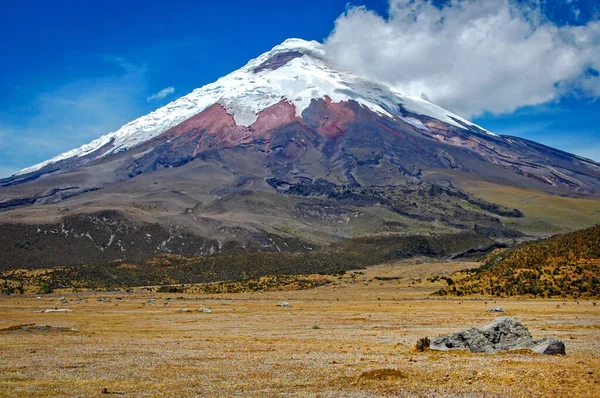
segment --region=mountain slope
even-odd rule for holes
[[[545,297],[600,297],[600,225],[588,229],[554,237],[537,242],[528,243],[513,249],[502,252],[489,258],[486,263],[470,276],[443,290],[436,293],[440,295],[450,294],[461,295],[478,294],[502,296],[529,295]]]
[[[325,244],[365,234],[454,232],[477,228],[494,236],[515,237],[524,213],[479,199],[458,188],[462,182],[439,175],[467,176],[502,186],[532,189],[555,195],[595,197],[600,194],[600,164],[523,139],[498,136],[420,98],[414,98],[340,70],[328,61],[319,43],[292,39],[249,62],[246,66],[159,109],[87,145],[30,168],[0,182],[0,223],[6,223],[6,251],[24,240],[45,243],[38,231],[60,231],[72,217],[111,218],[103,223],[128,225],[118,233],[94,234],[96,226],[78,224],[77,238],[91,241],[75,245],[83,249],[89,245],[97,261],[164,252],[199,255],[228,251],[285,250]],[[146,250],[133,248],[147,228],[155,231]],[[105,238],[118,235],[123,244],[118,250]],[[73,235],[61,237],[53,246],[72,244]],[[67,260],[63,250],[54,263]],[[30,224],[47,226],[31,230]],[[17,242],[12,236],[27,236]]]

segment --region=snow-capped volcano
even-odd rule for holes
[[[328,58],[323,46],[315,41],[290,39],[248,62],[245,66],[154,111],[125,125],[117,131],[105,135],[83,146],[21,171],[8,179],[0,180],[0,186],[11,186],[79,169],[123,153],[132,157],[121,168],[107,174],[104,167],[102,183],[84,181],[77,185],[78,192],[96,188],[115,179],[129,178],[164,168],[182,166],[210,152],[234,148],[244,148],[263,153],[262,165],[276,178],[326,178],[355,185],[393,183],[397,176],[373,174],[373,181],[359,181],[363,163],[369,165],[391,164],[401,166],[396,172],[409,169],[449,168],[510,181],[522,180],[521,185],[534,184],[544,188],[581,192],[600,192],[600,184],[595,175],[600,172],[600,166],[590,160],[559,152],[522,139],[498,136],[444,109],[421,98],[403,94],[386,85],[370,81],[338,68]],[[307,158],[319,163],[319,167],[311,166]]]
[[[88,144],[30,168],[0,182],[0,253],[0,265],[11,264],[16,256],[27,265],[38,266],[105,262],[126,258],[143,259],[154,253],[176,253],[193,256],[230,252],[301,250],[363,234],[474,230],[501,237],[519,236],[514,228],[538,226],[556,231],[547,221],[524,220],[522,211],[474,197],[465,190],[473,181],[502,191],[509,186],[536,198],[531,190],[568,196],[600,195],[600,164],[520,138],[496,135],[438,106],[335,67],[320,44],[292,38],[237,70]]]
[[[220,104],[233,118],[238,126],[250,127],[261,112],[284,100],[295,107],[296,116],[300,117],[313,100],[329,98],[335,103],[353,100],[365,107],[383,116],[400,119],[420,129],[427,129],[419,119],[406,115],[406,112],[430,117],[459,128],[475,125],[455,114],[420,98],[402,94],[386,86],[367,81],[349,72],[336,70],[326,56],[323,46],[319,42],[297,39],[289,39],[253,60],[243,67],[156,110],[125,125],[116,131],[105,135],[87,144],[20,171],[15,175],[24,175],[38,170],[48,165],[73,158],[79,158],[99,151],[94,158],[103,157],[133,148],[156,137],[171,128],[198,114],[214,104]]]

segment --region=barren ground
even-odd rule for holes
[[[429,294],[447,282],[412,281],[432,275],[442,275],[474,265],[465,263],[419,264],[405,262],[369,268],[362,274],[331,277],[336,283],[311,290],[263,292],[222,295],[177,294],[134,292],[65,294],[67,304],[58,302],[61,295],[0,297],[0,328],[32,323],[75,328],[79,331],[0,331],[0,396],[59,396],[80,397],[107,396],[101,391],[134,397],[157,396],[204,396],[382,397],[393,396],[455,397],[600,397],[600,307],[589,301],[530,300],[429,298]],[[567,356],[544,356],[523,351],[494,354],[475,354],[460,352],[418,352],[413,348],[417,340],[485,324],[497,316],[485,311],[498,304],[529,328],[535,338],[555,336],[566,341]],[[56,307],[72,309],[71,313],[33,313],[37,310]],[[288,301],[292,307],[276,307],[279,301]],[[196,312],[201,306],[212,309],[212,313]],[[402,279],[382,280],[374,277],[397,277]],[[194,312],[179,312],[186,307]]]

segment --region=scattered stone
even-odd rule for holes
[[[523,349],[530,349],[538,353],[551,355],[560,354],[565,355],[565,347],[563,342],[554,338],[547,338],[538,340],[534,340],[526,327],[516,320],[507,316],[496,318],[493,322],[479,329],[473,328],[467,330],[433,339],[430,344],[431,350],[443,350],[443,351],[456,349],[463,350],[468,350],[475,353],[490,353],[504,350]]]
[[[204,308],[199,308],[198,311],[204,313],[212,313],[212,310],[208,308],[206,308],[202,307]]]
[[[60,327],[56,327],[47,325],[27,324],[19,325],[8,327],[9,328],[0,329],[0,332],[47,332],[45,333],[52,332],[79,332],[79,330],[75,328]]]
[[[74,312],[70,309],[46,309],[44,310],[34,311],[34,313],[67,313]]]
[[[183,308],[185,309],[180,309],[179,312],[186,313],[192,312],[192,310],[188,308]]]
[[[502,313],[506,312],[502,307],[496,306],[498,307],[494,307],[487,311],[489,313]]]
[[[288,302],[279,302],[275,305],[277,306],[282,307],[291,307],[291,304]]]
[[[100,302],[104,302],[111,303],[112,301],[112,299],[104,297],[101,297],[96,299],[98,300],[96,301]]]
[[[155,299],[148,299],[148,304],[155,304]]]

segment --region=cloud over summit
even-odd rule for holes
[[[390,84],[402,92],[420,96],[466,117],[474,117],[486,112],[499,114],[511,112],[521,107],[545,103],[572,94],[595,98],[600,97],[600,22],[596,19],[579,26],[565,25],[558,26],[544,17],[537,2],[517,2],[510,0],[453,0],[440,7],[424,0],[389,0],[389,16],[382,16],[364,7],[350,7],[336,21],[334,30],[325,43],[329,56],[343,68],[357,72],[367,77]]]

